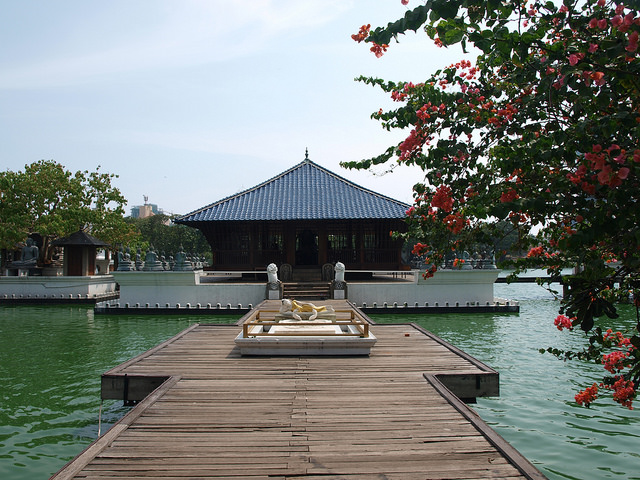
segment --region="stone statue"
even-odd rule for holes
[[[278,283],[277,270],[278,272],[277,266],[273,263],[272,263],[267,266],[267,269],[268,283],[272,284]]]
[[[342,283],[344,282],[345,272],[345,265],[341,262],[337,262],[335,266],[335,281],[338,282]]]
[[[117,271],[129,271],[133,270],[129,248],[124,252],[121,246],[118,252],[118,264]]]
[[[135,265],[135,270],[142,270],[142,265],[143,267],[141,256],[141,249],[142,248],[138,247],[136,252]]]
[[[175,264],[173,268],[174,271],[188,271],[193,270],[193,266],[187,257],[183,249],[182,245],[180,245],[180,250],[176,253],[175,258]]]
[[[279,312],[280,316],[286,318],[292,318],[299,321],[303,320],[313,321],[317,318],[335,318],[335,309],[331,306],[317,306],[312,303],[287,299],[283,299],[281,305]]]
[[[281,278],[283,282],[287,282],[292,281],[293,277],[293,273],[292,266],[287,263],[283,263],[280,268],[280,272]]]
[[[149,250],[146,252],[144,265],[143,270],[146,271],[160,271],[164,270],[162,263],[158,259],[158,257],[152,245],[150,245]]]
[[[10,266],[16,268],[23,268],[34,267],[36,266],[39,253],[39,250],[32,238],[27,238],[25,246],[21,248],[21,256],[20,260],[15,261],[11,262]]]
[[[327,282],[333,280],[334,276],[334,265],[330,263],[326,263],[322,266],[321,271],[321,278],[323,282]]]

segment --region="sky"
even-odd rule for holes
[[[366,22],[378,27],[403,16],[407,8],[398,0],[113,0],[107,2],[31,0],[21,1],[0,0],[0,169],[18,171],[38,159],[53,159],[72,171],[97,169],[118,175],[113,183],[129,201],[127,209],[144,203],[144,197],[167,213],[184,214],[256,185],[304,161],[306,148],[312,161],[364,187],[410,204],[413,185],[424,178],[418,169],[403,166],[385,175],[379,166],[376,172],[344,170],[339,163],[373,157],[401,140],[409,132],[387,132],[369,115],[393,104],[383,91],[353,80],[361,74],[396,81],[423,81],[434,71],[464,58],[460,49],[438,49],[424,33],[403,35],[380,60],[350,37]]]

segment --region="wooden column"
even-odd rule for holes
[[[320,225],[318,228],[318,264],[321,266],[327,263],[327,230],[325,225]]]

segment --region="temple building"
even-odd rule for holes
[[[312,162],[306,153],[304,161],[276,176],[256,186],[203,207],[179,218],[174,222],[194,227],[202,231],[211,246],[213,257],[213,270],[263,271],[269,263],[289,267],[295,272],[307,271],[320,273],[322,266],[340,261],[350,270],[395,270],[408,269],[402,258],[402,241],[392,239],[389,231],[403,231],[406,227],[403,220],[409,205],[364,188]]]

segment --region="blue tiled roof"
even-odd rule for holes
[[[389,219],[404,218],[409,205],[374,192],[349,181],[305,158],[303,162],[276,176],[254,187],[223,199],[176,219],[178,223],[218,221],[291,220],[362,219]]]

